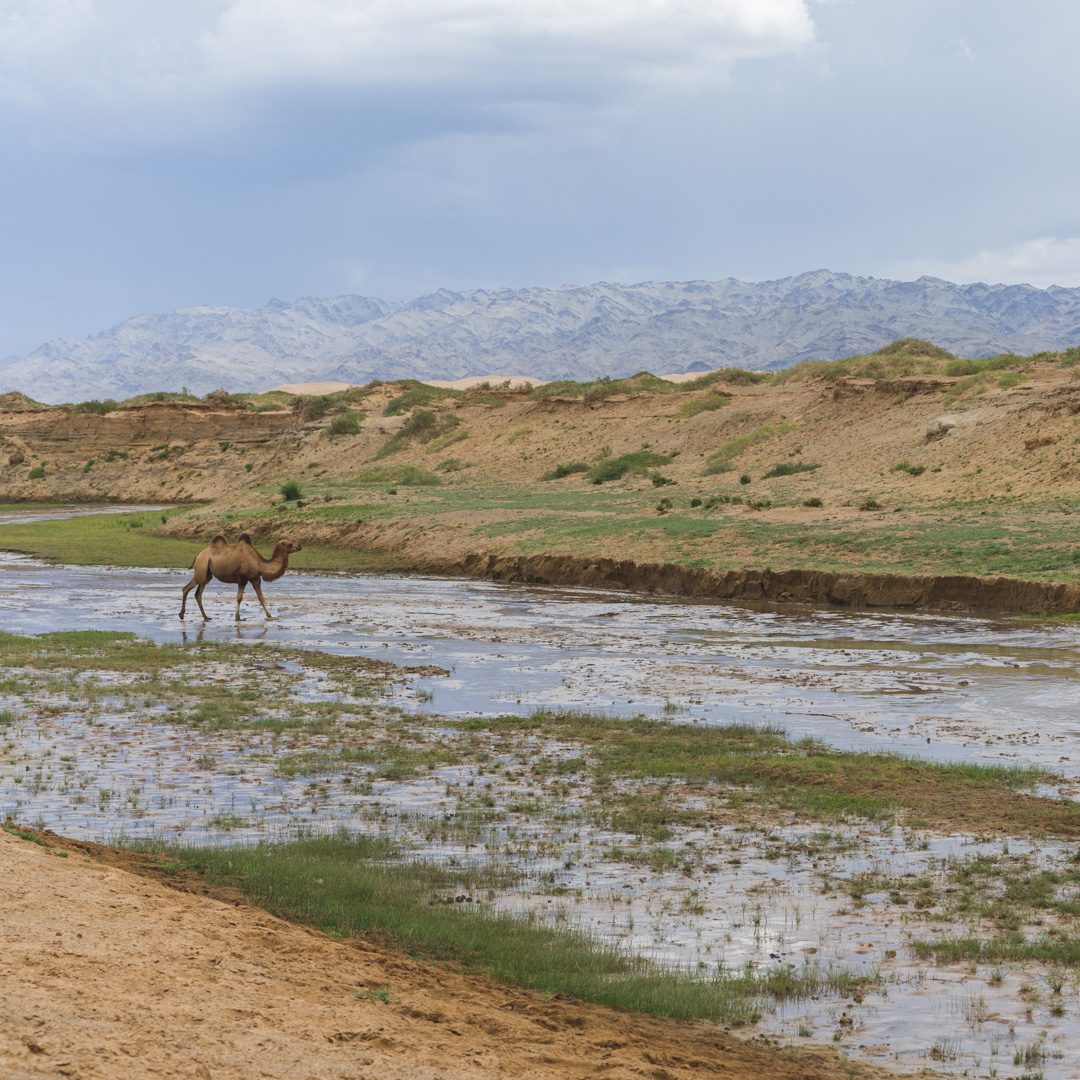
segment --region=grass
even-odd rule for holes
[[[713,390],[706,394],[692,399],[682,404],[676,414],[680,417],[691,417],[707,411],[715,411],[725,407],[730,403],[731,398],[715,390]]]
[[[376,460],[398,453],[413,444],[424,444],[441,442],[441,447],[447,445],[446,436],[454,432],[461,422],[460,417],[452,413],[436,413],[429,410],[417,408],[412,413],[401,428],[379,449],[375,456]]]
[[[433,387],[415,380],[402,380],[399,384],[402,388],[402,392],[390,400],[383,411],[383,416],[392,416],[403,415],[417,408],[436,405],[450,399],[457,399],[464,396],[464,392],[452,389]]]
[[[791,429],[792,425],[785,424],[764,425],[752,431],[728,441],[715,451],[708,455],[704,475],[714,475],[731,470],[734,459],[744,452],[757,444],[784,433]]]
[[[639,451],[603,460],[588,470],[585,477],[590,483],[596,485],[620,479],[629,473],[646,474],[653,466],[669,464],[673,458],[669,455],[646,451]]]
[[[574,462],[567,464],[560,464],[553,469],[543,474],[539,479],[543,482],[564,478],[567,476],[579,473],[585,473],[589,471],[590,466],[583,462]]]
[[[743,969],[704,979],[666,971],[597,942],[578,930],[539,925],[525,918],[493,911],[483,904],[444,904],[442,897],[491,885],[493,872],[504,885],[510,872],[472,867],[456,869],[424,861],[396,863],[386,840],[344,834],[288,844],[221,848],[171,848],[166,854],[218,886],[237,888],[256,903],[279,916],[341,936],[373,934],[426,961],[447,962],[460,969],[547,994],[564,993],[578,999],[612,1007],[679,1019],[741,1024],[755,1021],[774,1001],[820,995],[824,990],[847,995],[872,980],[846,971],[782,965],[766,970]],[[388,1002],[377,988],[365,993]]]
[[[808,472],[812,472],[820,468],[820,464],[800,462],[784,462],[775,464],[762,474],[762,480],[767,479],[792,475]]]

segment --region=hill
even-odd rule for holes
[[[10,357],[0,364],[0,390],[19,390],[45,402],[128,396],[163,389],[251,391],[293,382],[334,381],[362,384],[374,379],[453,379],[505,370],[552,381],[626,375],[636,371],[703,371],[726,366],[772,370],[811,360],[866,353],[902,336],[929,338],[955,353],[973,357],[1064,348],[1080,342],[1080,289],[952,283],[927,277],[909,283],[820,271],[769,282],[707,281],[461,292],[442,290],[403,304],[356,296],[271,302],[254,310],[203,306],[159,315],[141,315],[86,339],[54,339],[24,358]]]

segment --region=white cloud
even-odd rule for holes
[[[577,84],[597,78],[622,82],[706,81],[722,77],[734,61],[796,52],[814,39],[813,25],[804,0],[231,0],[214,30],[199,40],[208,67],[220,77],[245,82],[307,81],[353,84],[435,84],[447,80]]]
[[[939,261],[921,260],[899,264],[890,275],[909,279],[925,274],[960,283],[976,282],[1013,284],[1024,283],[1040,287],[1055,286],[1080,287],[1080,237],[1043,237],[1018,243],[1004,251],[981,251],[965,259],[954,261]]]
[[[591,82],[629,84],[701,82],[723,78],[735,61],[796,53],[815,39],[807,0],[190,0],[168,7],[139,0],[0,0],[0,73],[0,79],[10,83],[13,73],[48,98],[67,92],[181,93],[222,86],[258,89],[277,85],[434,86],[448,82],[469,85],[532,86],[541,100],[549,90]]]

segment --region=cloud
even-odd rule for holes
[[[813,41],[813,25],[804,0],[355,0],[233,0],[199,44],[209,72],[221,79],[245,83],[292,81],[357,85],[437,85],[447,81],[539,86],[610,80],[623,85],[708,82],[724,77],[734,61],[792,53]]]
[[[566,97],[568,88],[610,89],[707,84],[725,79],[737,61],[794,54],[812,43],[815,31],[806,0],[188,0],[178,5],[145,4],[145,0],[0,0],[0,93],[10,102],[51,101],[137,105],[137,98],[191,100],[199,103],[236,93],[327,87],[384,90],[408,88],[471,88],[533,101]]]
[[[1057,286],[1080,287],[1080,237],[1043,237],[1017,243],[1005,251],[981,251],[965,259],[954,261],[921,260],[899,264],[893,272],[897,277],[910,278],[925,274],[960,283],[983,282],[990,284],[1012,284],[1025,283],[1040,287]]]

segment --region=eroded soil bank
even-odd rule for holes
[[[721,1075],[732,1080],[779,1080],[884,1077],[888,1073],[813,1050],[794,1054],[766,1044],[752,1044],[705,1025],[679,1024],[524,992],[421,963],[366,940],[341,941],[282,921],[237,899],[211,895],[197,883],[145,869],[146,858],[47,836],[48,848],[0,832],[0,901],[5,912],[0,967],[0,1073],[11,1080],[42,1077],[115,1078],[184,1077],[246,1080],[257,1077],[474,1078],[495,1076],[684,1078]]]

